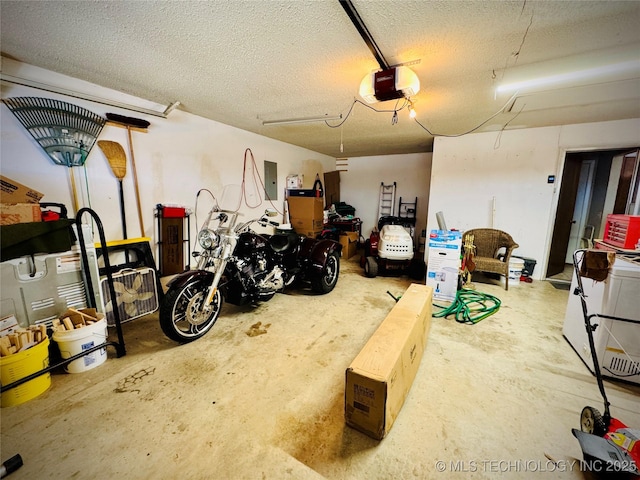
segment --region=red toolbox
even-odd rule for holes
[[[171,206],[167,206],[158,204],[157,206],[161,212],[162,218],[182,218],[186,217],[186,211],[185,207]]]
[[[609,214],[607,217],[603,241],[611,245],[624,249],[634,249],[640,238],[640,216],[616,214]]]

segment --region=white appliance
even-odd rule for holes
[[[82,264],[81,250],[77,241],[69,251],[49,254],[39,254],[11,259],[0,263],[0,282],[2,286],[0,297],[0,317],[14,315],[22,327],[40,324],[51,325],[53,319],[70,307],[78,309],[88,307],[88,296],[85,276],[86,270]],[[82,224],[83,234],[94,294],[95,303],[99,310],[102,306],[99,282],[99,272],[95,247],[92,241],[92,234],[89,226]],[[76,225],[72,226],[77,233]]]
[[[135,268],[126,268],[112,275],[116,300],[116,305],[121,323],[127,322],[158,310],[158,299],[155,270],[147,267]],[[103,302],[102,307],[106,317],[108,326],[116,326],[114,308],[106,276],[102,276],[100,286]]]
[[[433,287],[433,298],[435,299],[453,302],[456,298],[462,245],[462,234],[460,231],[448,230],[431,230],[428,241],[429,250],[428,255],[426,285]]]
[[[607,315],[640,321],[640,256],[627,256],[618,254],[605,282],[596,282],[587,278],[582,278],[582,282],[587,304],[587,314]],[[593,333],[595,350],[600,367],[603,376],[640,384],[640,324],[598,317],[591,317],[591,325],[598,325]],[[577,286],[576,272],[574,271],[562,333],[593,374],[594,367],[591,355],[582,307],[579,296],[573,294]]]

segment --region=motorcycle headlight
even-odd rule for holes
[[[214,231],[210,230],[201,230],[198,234],[198,241],[201,246],[205,249],[211,249],[216,247],[218,243],[218,235]]]

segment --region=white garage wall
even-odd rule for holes
[[[508,231],[520,246],[514,253],[519,256],[534,258],[537,262],[533,277],[539,279],[545,273],[565,155],[567,151],[578,151],[633,147],[640,143],[640,119],[619,121],[474,134],[456,138],[439,137],[435,139],[427,227],[429,231],[437,228],[436,212],[443,211],[448,228],[464,231],[471,228],[492,227]],[[547,184],[548,174],[557,176],[554,184]]]
[[[356,208],[356,216],[362,220],[362,235],[367,238],[378,221],[379,194],[381,183],[388,184],[397,183],[396,202],[402,197],[403,202],[414,202],[418,196],[416,231],[417,237],[425,227],[429,194],[429,188],[431,173],[431,153],[360,157],[348,158],[348,171],[340,171],[340,189],[341,201],[346,202]]]
[[[133,131],[133,145],[143,213],[144,232],[140,232],[131,164],[127,164],[124,185],[128,238],[148,236],[155,247],[157,226],[154,212],[156,204],[175,204],[194,209],[197,191],[206,187],[218,196],[225,184],[242,184],[245,149],[252,150],[260,177],[264,180],[264,161],[276,162],[278,171],[278,197],[274,204],[281,213],[286,178],[288,174],[301,173],[311,182],[304,187],[310,189],[316,174],[336,169],[334,158],[176,110],[169,114],[167,119],[137,113],[27,87],[2,83],[2,98],[24,96],[55,98],[87,109],[103,117],[108,112],[146,120],[152,123],[146,133]],[[74,216],[68,168],[54,163],[4,104],[0,108],[0,173],[44,193],[42,201],[64,203]],[[81,198],[80,207],[91,205],[103,222],[107,241],[122,239],[118,184],[106,158],[96,143],[86,161],[85,167],[76,167],[72,169]],[[257,208],[241,207],[245,219],[253,218],[269,206],[258,180],[252,175],[253,166],[247,162],[246,194],[248,203]],[[98,139],[115,141],[123,145],[130,163],[126,129],[114,126],[105,126]],[[211,197],[205,192],[199,196],[198,221],[202,221],[211,204]],[[31,68],[30,75],[41,74],[40,83],[63,77],[52,72]],[[66,89],[86,88],[86,83],[64,76]],[[196,224],[192,215],[191,240],[195,240]],[[86,194],[85,182],[89,187],[89,200]]]
[[[354,206],[363,223],[362,233],[366,238],[377,221],[378,193],[381,182],[398,184],[398,195],[408,200],[418,197],[417,232],[437,228],[435,213],[443,210],[448,227],[461,230],[492,225],[510,232],[520,245],[515,254],[538,260],[534,277],[539,278],[545,270],[565,152],[569,151],[607,149],[637,146],[640,141],[640,119],[621,121],[475,134],[454,138],[436,137],[433,153],[349,158],[349,171],[341,173],[341,200]],[[155,207],[157,203],[182,205],[194,209],[197,190],[206,187],[218,195],[224,184],[241,184],[245,150],[251,148],[261,177],[265,160],[277,163],[279,196],[274,205],[282,211],[282,194],[287,174],[304,173],[306,189],[311,187],[316,174],[336,169],[334,158],[175,110],[166,120],[21,86],[2,83],[2,97],[33,96],[56,98],[88,109],[100,115],[110,112],[148,120],[151,124],[147,133],[133,132],[134,150],[141,194],[145,232],[139,229],[130,163],[124,182],[129,237],[149,236],[155,246],[156,230]],[[45,193],[44,201],[63,203],[72,208],[69,169],[54,164],[4,105],[0,109],[0,173]],[[91,206],[102,219],[108,241],[122,239],[117,182],[102,151],[95,145],[84,166],[72,169],[81,198],[81,206],[89,206],[84,181],[89,185]],[[41,76],[41,82],[62,81],[67,89],[86,88],[86,83],[48,71],[20,66],[18,73],[26,69]],[[106,125],[99,139],[118,141],[127,150],[127,130]],[[251,176],[247,180],[247,196],[250,204],[257,204],[262,195]],[[197,213],[200,222],[211,203],[207,193],[201,195]],[[258,208],[241,207],[246,219],[270,205],[263,201]],[[14,64],[3,60],[3,73],[9,73]],[[547,184],[547,175],[556,175],[556,184]],[[197,227],[192,220],[192,241]]]

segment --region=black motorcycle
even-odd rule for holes
[[[183,343],[194,341],[208,332],[219,317],[224,300],[235,305],[257,304],[269,300],[278,292],[298,281],[308,283],[314,292],[325,294],[333,290],[339,278],[341,244],[329,239],[316,240],[293,232],[270,234],[257,233],[250,228],[254,223],[263,227],[278,227],[279,223],[269,220],[276,212],[268,209],[261,217],[236,226],[236,222],[240,214],[236,211],[222,210],[216,205],[211,209],[198,235],[198,242],[203,251],[192,253],[198,259],[196,268],[179,274],[168,283],[169,288],[161,303],[159,317],[162,330],[172,340]]]

